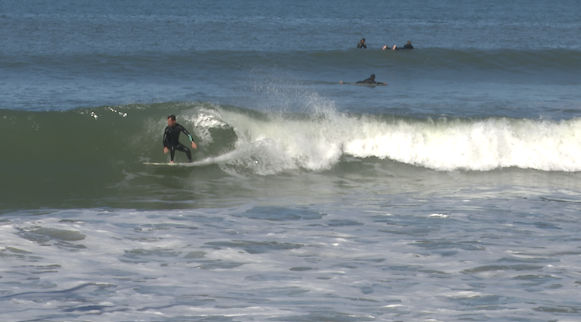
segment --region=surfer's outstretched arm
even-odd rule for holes
[[[192,148],[197,149],[197,146],[193,139],[192,135],[184,129],[184,131],[187,135],[191,142],[191,144]]]

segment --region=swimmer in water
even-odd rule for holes
[[[359,81],[354,84],[356,84],[376,85],[388,85],[385,83],[375,81],[375,76],[373,73],[369,78],[362,81]],[[342,81],[338,82],[341,84],[346,84]]]

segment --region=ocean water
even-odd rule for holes
[[[335,321],[578,321],[581,314],[581,220],[581,26],[579,1],[299,1],[127,1],[3,0],[0,4],[0,316],[1,321]],[[146,166],[143,162],[168,162],[160,141],[169,113],[190,131],[198,145],[194,163],[183,166]],[[388,86],[342,85],[364,79],[373,74]],[[411,40],[414,50],[382,51],[383,45],[402,45]],[[363,36],[368,49],[354,48]],[[185,154],[177,152],[176,161],[186,162]]]

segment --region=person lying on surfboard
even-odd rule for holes
[[[191,142],[192,149],[197,149],[197,145],[193,140],[192,135],[181,125],[176,122],[176,115],[170,115],[167,119],[167,123],[168,125],[165,129],[163,138],[164,154],[170,152],[170,163],[174,162],[175,149],[184,152],[185,152],[190,162],[192,162],[191,152],[188,148],[179,142],[179,137],[181,132],[188,136]]]
[[[373,73],[369,78],[362,81],[359,81],[354,84],[356,84],[376,85],[387,85],[386,83],[378,82],[375,81],[375,76]],[[344,84],[346,84],[342,81],[341,81],[338,83]]]

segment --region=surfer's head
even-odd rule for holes
[[[169,126],[174,126],[176,123],[176,116],[174,115],[169,115],[167,118],[167,122]]]
[[[373,74],[369,77],[374,80],[375,78],[375,74]]]

